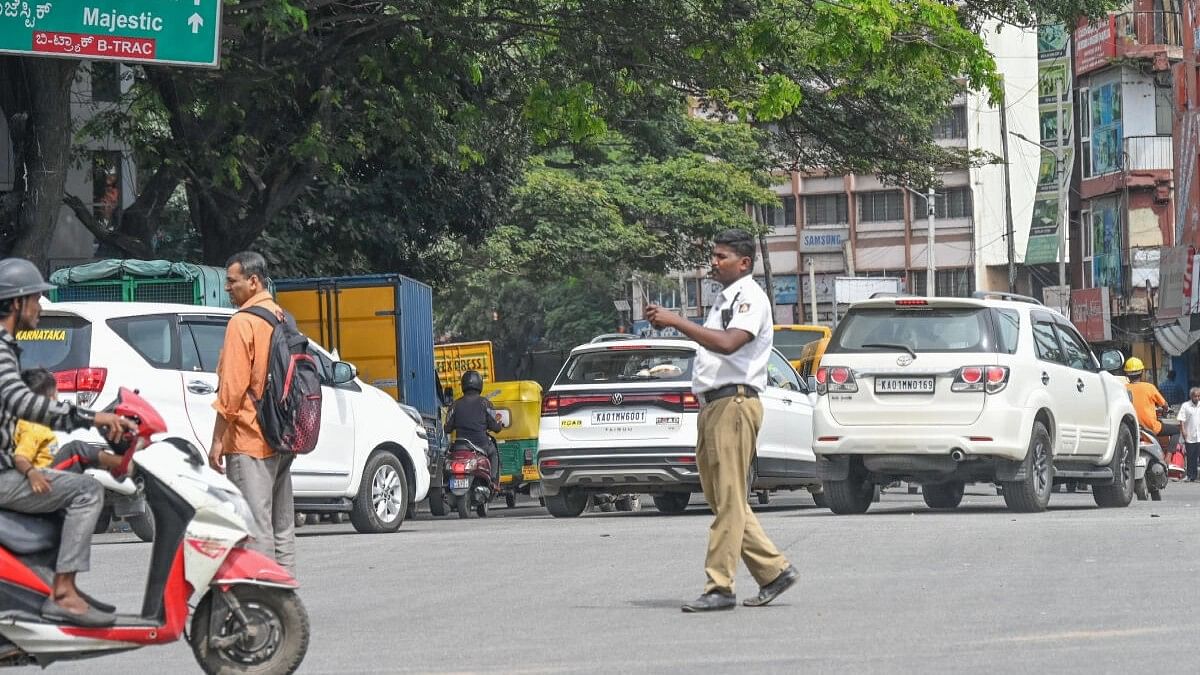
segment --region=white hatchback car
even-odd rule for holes
[[[1010,510],[1030,512],[1045,510],[1054,482],[1073,481],[1091,484],[1097,505],[1123,507],[1132,500],[1138,431],[1136,416],[1123,384],[1108,372],[1121,366],[1121,352],[1105,352],[1098,360],[1067,318],[1032,299],[1012,295],[981,292],[970,298],[887,297],[853,304],[835,331],[815,377],[820,398],[814,417],[818,475],[823,479],[827,501],[835,513],[861,513],[869,509],[874,485],[903,480],[922,484],[924,499],[931,508],[957,508],[967,482],[997,483]]]
[[[37,330],[19,333],[23,368],[43,367],[55,372],[61,397],[96,409],[109,403],[121,386],[137,390],[154,405],[167,423],[170,435],[181,437],[208,451],[215,422],[216,365],[232,309],[172,304],[95,302],[43,303],[42,320]],[[321,434],[314,452],[296,457],[291,470],[297,512],[347,513],[359,532],[390,532],[400,527],[410,505],[425,498],[429,483],[426,433],[416,412],[404,408],[382,391],[359,380],[352,365],[338,362],[313,342],[324,378]]]
[[[542,489],[548,511],[556,517],[576,517],[583,512],[592,493],[651,494],[659,511],[678,514],[686,509],[692,493],[701,491],[695,456],[699,403],[691,391],[693,361],[698,347],[694,342],[680,339],[602,339],[575,348],[544,397],[538,444],[538,458]],[[764,504],[771,489],[808,489],[819,497],[820,483],[816,478],[812,440],[812,411],[816,398],[780,353],[772,352],[768,366],[769,386],[760,397],[764,408],[764,422],[758,438],[757,456],[751,468],[751,488]]]

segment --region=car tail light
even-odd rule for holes
[[[817,393],[823,395],[827,393],[853,393],[859,390],[852,370],[846,367],[820,367],[816,372],[817,388]]]
[[[559,460],[553,459],[549,459],[541,461],[540,466],[542,471],[557,469],[561,464]]]
[[[698,411],[700,408],[699,399],[691,392],[683,394],[682,403],[684,411],[693,412]]]
[[[559,410],[559,399],[557,395],[548,395],[543,398],[541,413],[544,416],[553,416],[558,414]]]
[[[83,368],[79,369],[60,371],[55,373],[56,387],[60,393],[76,393],[76,403],[83,406],[89,405],[97,398],[104,387],[107,375],[107,368]]]
[[[895,301],[896,306],[927,306],[928,304],[927,300],[921,299],[900,299]]]
[[[967,366],[959,369],[951,388],[955,392],[984,392],[992,394],[1002,391],[1007,385],[1010,370],[1006,367],[998,366]]]

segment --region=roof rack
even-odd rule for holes
[[[639,336],[626,333],[611,333],[607,334],[603,334],[595,337],[589,341],[589,344],[601,343],[605,342],[638,339]]]
[[[1045,305],[1035,298],[1028,296],[1004,292],[994,291],[984,291],[976,291],[972,294],[972,298],[981,299],[998,298],[1006,301],[1021,302],[1043,306]]]

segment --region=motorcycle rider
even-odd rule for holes
[[[62,431],[93,427],[105,428],[106,435],[115,442],[127,431],[136,431],[136,424],[109,412],[93,412],[68,402],[56,401],[33,393],[21,378],[20,349],[15,337],[19,331],[35,329],[40,321],[40,296],[51,288],[33,262],[19,258],[0,259],[0,508],[31,514],[64,513],[51,596],[43,603],[41,614],[48,619],[87,626],[106,626],[115,623],[113,608],[87,597],[75,586],[76,573],[89,570],[92,534],[102,509],[103,487],[89,476],[37,468],[26,457],[15,454],[14,436],[18,420],[28,420]]]
[[[1129,382],[1126,386],[1128,390],[1140,424],[1156,436],[1166,436],[1171,439],[1166,448],[1168,452],[1173,451],[1181,428],[1178,421],[1159,420],[1159,412],[1165,412],[1168,408],[1167,402],[1154,384],[1143,380],[1144,376],[1144,364],[1138,357],[1131,357],[1125,363],[1124,370]]]
[[[491,401],[481,395],[483,387],[483,378],[477,370],[467,370],[461,377],[462,396],[452,405],[445,424],[446,433],[456,432],[456,438],[468,440],[486,452],[490,462],[493,486],[499,486],[500,464],[498,449],[488,432],[499,432],[502,428],[502,424],[497,418]]]

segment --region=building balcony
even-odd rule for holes
[[[1129,173],[1151,171],[1172,171],[1174,166],[1173,143],[1173,137],[1165,135],[1135,136],[1124,138],[1123,161],[1123,170]]]
[[[1075,32],[1075,74],[1080,75],[1104,68],[1114,61],[1124,59],[1149,59],[1154,61],[1155,70],[1167,70],[1171,62],[1183,60],[1183,27],[1182,16],[1179,12],[1161,11],[1141,11],[1112,14],[1106,18],[1090,24],[1082,19]]]

